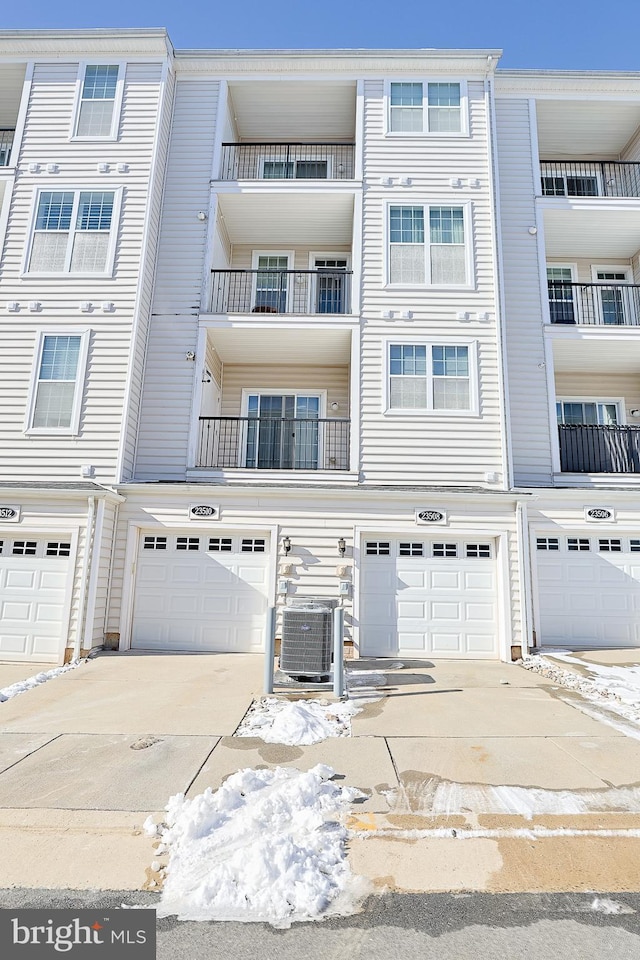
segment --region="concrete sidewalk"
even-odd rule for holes
[[[509,663],[446,661],[355,661],[350,665],[359,684],[385,677],[376,695],[353,720],[351,738],[336,738],[308,747],[281,746],[231,735],[261,689],[262,657],[248,655],[106,654],[0,706],[0,842],[3,852],[2,884],[8,886],[121,889],[153,889],[160,879],[150,868],[157,854],[141,830],[148,813],[159,816],[170,795],[182,791],[193,797],[244,766],[290,765],[305,769],[321,761],[333,767],[343,783],[359,787],[367,796],[352,809],[350,853],[353,869],[370,877],[377,886],[405,890],[481,890],[640,889],[640,742],[581,712],[548,680]],[[359,686],[351,688],[354,699],[372,693]]]

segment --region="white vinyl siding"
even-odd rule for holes
[[[75,128],[75,137],[80,139],[112,139],[116,136],[122,93],[122,83],[120,79],[121,67],[117,64],[88,64],[81,68],[81,86]]]
[[[459,135],[465,133],[467,128],[467,106],[466,85],[462,82],[445,80],[423,81],[391,81],[387,83],[386,96],[388,105],[387,112],[388,133],[401,136],[448,135]]]
[[[427,284],[438,286],[461,286],[469,283],[468,213],[465,205],[393,205],[389,205],[389,283],[393,285],[416,286]]]
[[[69,434],[76,434],[78,430],[85,366],[88,335],[42,334],[37,357],[37,366],[31,412],[28,424],[30,432],[51,432]]]
[[[34,230],[28,264],[29,274],[52,275],[67,273],[83,275],[100,274],[110,274],[113,266],[114,235],[117,230],[121,191],[78,190],[48,191],[38,192]]]

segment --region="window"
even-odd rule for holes
[[[491,558],[491,544],[466,544],[466,558]]]
[[[90,139],[116,139],[117,127],[121,97],[121,85],[118,84],[120,69],[118,65],[86,65],[82,80],[75,132],[75,137]]]
[[[256,538],[246,538],[241,540],[241,552],[265,552],[265,540]]]
[[[423,557],[424,553],[423,543],[405,542],[401,542],[399,545],[399,556]]]
[[[599,541],[599,546],[598,548],[600,552],[621,552],[621,539],[601,538]]]
[[[576,306],[574,302],[573,271],[571,267],[552,266],[547,268],[547,274],[548,294],[551,323],[562,324],[576,324]]]
[[[549,538],[539,537],[536,542],[537,550],[548,551],[559,551],[559,540],[556,538]]]
[[[275,159],[262,159],[261,164],[261,177],[265,179],[326,179],[330,177],[329,159],[320,160],[310,159],[293,159],[289,160]]]
[[[366,543],[365,550],[366,555],[375,556],[390,556],[390,541],[370,541]]]
[[[567,544],[568,546],[568,550],[574,552],[582,552],[590,550],[590,543],[589,539],[583,538],[568,538]]]
[[[46,557],[66,557],[70,556],[71,545],[70,542],[48,542],[46,547],[45,554]]]
[[[13,544],[12,555],[30,556],[35,556],[37,551],[37,541],[32,541],[16,540]]]
[[[143,546],[144,550],[161,550],[163,551],[167,549],[167,538],[163,536],[145,536]]]
[[[595,401],[565,400],[556,403],[557,420],[559,424],[574,425],[615,425],[620,422],[618,402]]]
[[[232,538],[218,538],[210,538],[208,548],[209,552],[232,552]]]
[[[199,550],[199,538],[195,537],[178,537],[177,542],[176,549],[182,551],[195,551]]]
[[[457,557],[457,544],[453,543],[433,543],[433,557],[440,557],[453,558]]]
[[[630,552],[640,552],[640,539],[632,539],[629,541],[630,547]]]
[[[459,206],[389,205],[389,284],[453,286],[469,284],[468,255],[466,236],[470,232],[465,224],[468,206]],[[425,231],[425,222],[428,218],[428,232]]]
[[[93,275],[98,274],[110,274],[113,266],[115,233],[111,225],[117,222],[121,191],[64,191],[40,191],[38,197],[35,224],[27,268],[29,273],[52,274],[67,273]]]
[[[472,411],[472,402],[470,345],[393,344],[389,345],[389,409],[408,409],[442,411]]]
[[[388,90],[388,129],[389,133],[414,135],[435,134],[460,134],[465,132],[466,119],[464,107],[466,102],[464,85],[459,82],[431,82],[400,81],[390,82]]]
[[[80,410],[86,358],[88,333],[78,334],[52,334],[42,335],[37,356],[36,367],[37,372],[34,385],[32,407],[27,427],[29,431],[48,431],[77,434],[79,428]]]

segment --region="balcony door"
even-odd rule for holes
[[[298,469],[317,470],[319,461],[319,423],[321,399],[320,394],[266,394],[255,392],[246,395],[247,432],[245,466],[251,469]]]
[[[314,307],[312,312],[319,314],[343,314],[348,312],[346,299],[347,291],[346,285],[348,261],[346,257],[313,256],[312,261],[312,269],[317,272],[314,275],[314,288],[312,292]]]
[[[593,277],[596,282],[602,285],[597,287],[599,318],[600,322],[605,325],[622,325],[632,323],[633,319],[630,315],[630,302],[623,285],[631,282],[630,272],[628,268],[604,268],[592,267]]]

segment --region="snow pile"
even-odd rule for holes
[[[351,718],[359,709],[349,702],[330,703],[325,700],[301,700],[293,702],[282,701],[275,698],[265,698],[254,703],[235,733],[239,737],[259,737],[266,742],[293,745],[307,745],[320,742],[328,738],[351,736]]]
[[[605,666],[584,661],[578,661],[567,652],[548,651],[548,656],[538,654],[524,658],[522,664],[525,668],[544,676],[561,686],[576,691],[590,701],[604,707],[630,722],[640,725],[640,667],[636,666],[623,667],[615,666]],[[570,670],[565,670],[547,657],[551,655],[556,660],[585,668],[595,676],[588,677],[582,676]]]
[[[33,676],[10,685],[4,688],[0,689],[0,702],[4,702],[26,691],[42,684],[55,677],[77,667],[80,663],[86,661],[76,660],[66,665],[41,672]]]
[[[234,920],[248,922],[263,921],[285,929],[295,921],[316,920],[329,913],[346,915],[355,911],[359,899],[369,891],[365,881],[352,875],[345,853],[346,829],[339,822],[351,801],[362,795],[355,789],[341,787],[331,781],[333,769],[319,764],[307,772],[284,768],[236,771],[215,793],[210,788],[190,801],[180,794],[168,800],[166,823],[158,827],[148,820],[145,826],[148,835],[161,837],[158,853],[168,850],[167,874],[158,910],[158,916],[176,915],[182,920]]]

